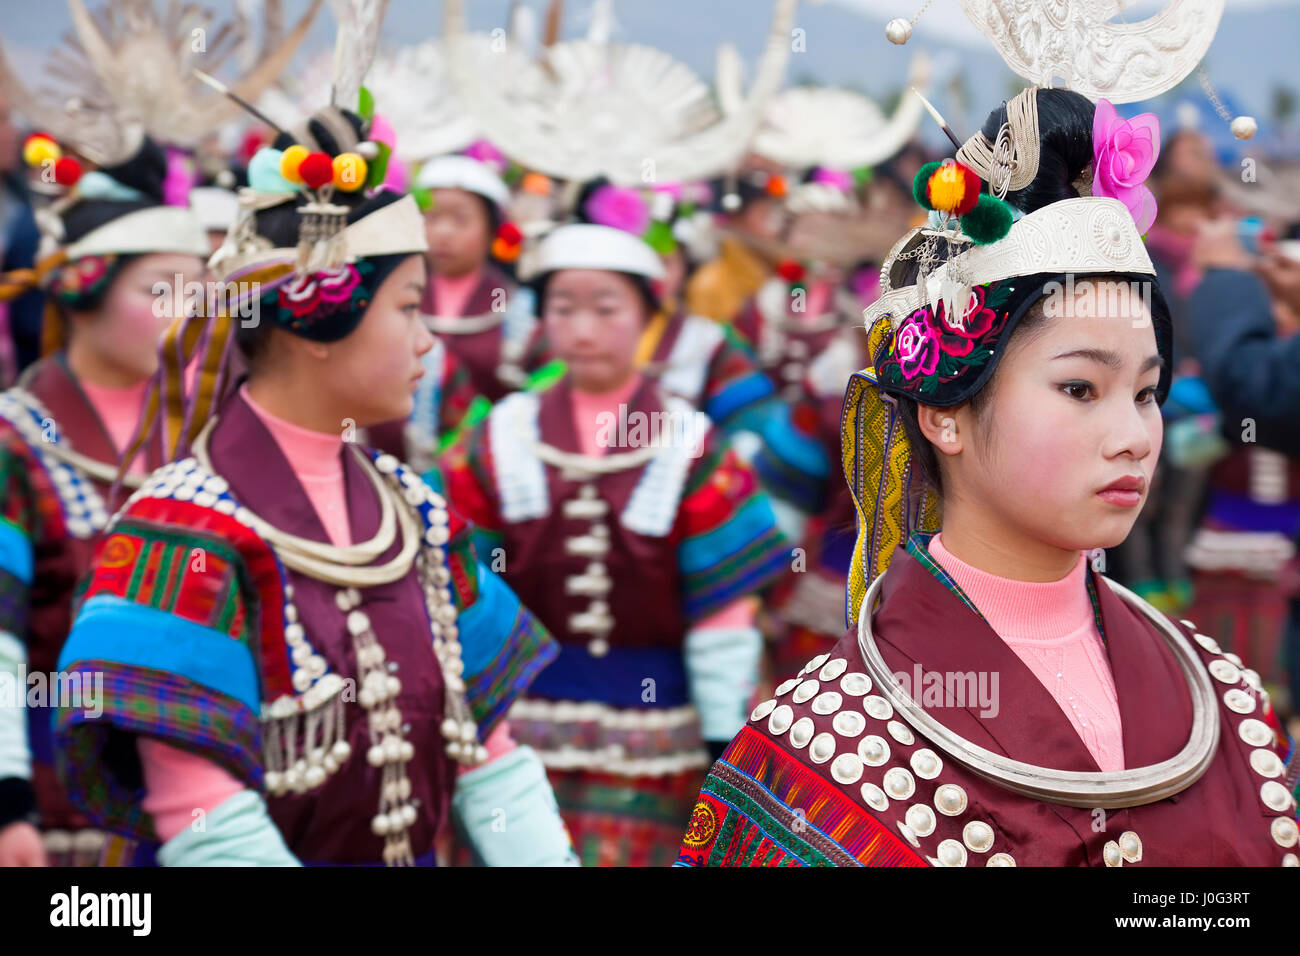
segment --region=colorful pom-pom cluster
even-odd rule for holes
[[[61,186],[70,187],[76,184],[83,174],[83,167],[76,158],[64,154],[62,149],[54,139],[43,133],[33,133],[26,138],[23,145],[23,157],[26,164],[34,168],[47,168],[51,170],[54,181]]]
[[[913,182],[913,196],[923,208],[958,218],[964,234],[977,244],[983,245],[998,241],[1008,234],[1014,219],[1011,208],[1007,203],[989,194],[981,192],[981,179],[972,169],[951,159],[923,164]]]
[[[299,144],[294,144],[282,151],[278,173],[289,183],[300,184],[314,190],[330,185],[344,192],[355,192],[366,186],[369,173],[369,165],[363,156],[355,152],[344,152],[332,158],[324,152],[314,152]]]
[[[522,249],[523,235],[520,229],[513,223],[508,221],[501,224],[496,233],[491,248],[492,255],[499,261],[507,263],[513,262],[518,259]]]

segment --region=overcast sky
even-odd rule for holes
[[[962,13],[958,0],[935,0],[919,20],[912,41],[900,48],[884,39],[884,23],[893,16],[911,17],[924,0],[803,0],[795,21],[806,33],[806,52],[792,54],[786,75],[789,82],[812,81],[850,86],[881,97],[896,93],[902,85],[912,53],[923,48],[935,57],[939,81],[961,72],[975,102],[967,118],[947,98],[943,83],[936,84],[935,102],[956,126],[961,118],[972,124],[1013,89],[1014,77]],[[1283,84],[1300,93],[1296,48],[1300,33],[1300,0],[1227,0],[1226,12],[1204,65],[1225,98],[1267,122],[1275,88]],[[668,50],[707,79],[712,77],[716,46],[730,40],[751,64],[760,50],[771,9],[770,0],[614,0],[615,40],[642,42]],[[63,0],[0,0],[0,31],[7,53],[26,70],[36,69],[43,51],[57,44],[70,22]],[[439,34],[442,0],[392,0],[383,33],[386,46],[415,42]],[[504,24],[510,0],[469,0],[470,27],[485,30]],[[569,0],[565,5],[565,35],[584,34],[590,18],[591,0]],[[310,33],[305,53],[331,47],[335,21],[324,11]],[[1154,0],[1115,0],[1120,20],[1141,19],[1162,5]],[[1173,97],[1194,101],[1208,114],[1207,101],[1194,74]],[[284,0],[290,20],[308,7],[308,0]],[[201,0],[206,7],[233,12],[237,0]],[[541,15],[547,0],[523,0]],[[261,0],[238,0],[255,7]],[[1170,109],[1171,96],[1159,108]],[[102,0],[87,0],[94,9]]]

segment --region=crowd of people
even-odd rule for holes
[[[565,176],[515,113],[496,119],[459,89],[475,125],[435,153],[412,151],[418,136],[388,117],[372,40],[335,57],[329,102],[282,123],[269,105],[292,97],[242,88],[234,138],[167,139],[167,124],[121,113],[79,142],[80,123],[28,113],[0,98],[0,865],[1298,865],[1291,738],[1300,730],[1300,221],[1245,205],[1203,132],[1119,116],[1107,99],[1030,85],[956,150],[936,150],[907,94],[889,117],[867,97],[839,89],[760,90],[679,140],[741,124],[736,153],[646,176],[614,143],[562,142],[591,161]],[[1043,306],[1058,279],[1120,290],[1076,323]],[[510,83],[537,97],[537,76],[481,80],[507,104]],[[590,68],[618,96],[617,44]],[[550,38],[524,63],[562,62],[563,42]]]

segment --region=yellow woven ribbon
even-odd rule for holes
[[[34,268],[14,270],[0,274],[0,302],[10,301],[34,289],[44,286],[49,276],[68,263],[67,249],[61,249],[35,263]],[[41,355],[46,357],[66,347],[67,333],[61,311],[51,296],[47,296],[42,318],[42,332]]]
[[[854,498],[858,532],[848,580],[847,625],[855,625],[866,589],[887,568],[895,549],[904,544],[913,531],[938,531],[941,501],[913,464],[910,447],[901,422],[901,413],[897,401],[879,391],[875,365],[860,371],[850,378],[841,423],[844,474]],[[868,334],[868,352],[878,366],[893,335],[888,315],[877,320]]]

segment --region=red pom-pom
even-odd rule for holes
[[[799,282],[804,278],[805,274],[804,266],[796,260],[786,259],[778,263],[776,267],[777,274],[784,280],[788,282]]]
[[[66,187],[74,185],[81,178],[83,171],[81,164],[74,158],[70,156],[64,156],[55,163],[54,168],[55,179],[58,184]]]
[[[497,231],[496,237],[508,245],[513,246],[517,245],[522,242],[523,236],[519,228],[513,222],[503,222]]]
[[[334,173],[331,157],[323,152],[312,152],[302,160],[299,170],[299,174],[304,183],[311,189],[316,189],[332,182]]]

